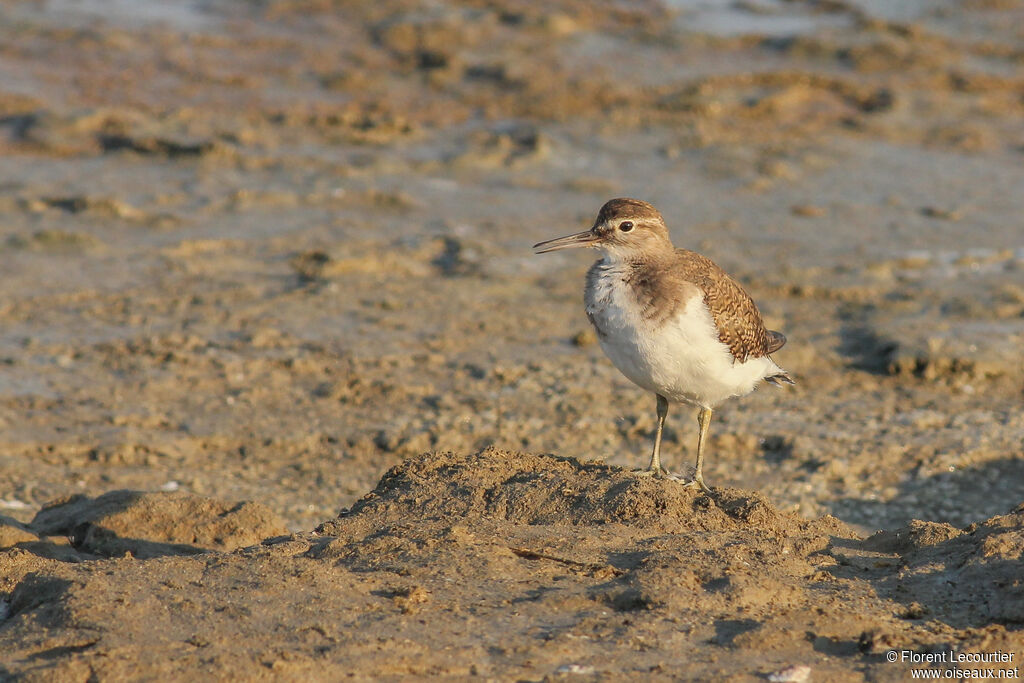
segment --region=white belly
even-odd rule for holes
[[[656,327],[642,317],[636,303],[628,298],[630,293],[620,286],[607,288],[588,311],[600,331],[599,338],[602,349],[617,368],[634,383],[671,401],[712,408],[731,397],[747,394],[765,377],[781,372],[780,368],[768,357],[750,359],[743,363],[735,361],[728,347],[720,341],[711,315],[700,293],[696,293],[680,310],[676,317]]]

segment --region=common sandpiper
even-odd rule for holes
[[[714,262],[698,253],[674,247],[662,214],[649,203],[636,199],[618,198],[605,202],[590,230],[534,244],[535,254],[585,246],[601,250],[602,256],[587,272],[584,296],[586,314],[594,328],[601,347],[615,366],[632,382],[656,395],[657,424],[650,464],[643,474],[661,477],[668,475],[660,459],[662,433],[670,402],[699,407],[696,466],[693,479],[686,484],[709,491],[702,474],[706,440],[713,410],[728,398],[749,394],[762,379],[776,385],[796,383],[770,356],[787,342],[783,333],[766,329],[757,307],[743,288]]]

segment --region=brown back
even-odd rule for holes
[[[787,339],[781,333],[766,330],[757,307],[742,287],[710,259],[694,252],[683,249],[675,249],[670,268],[662,262],[648,261],[636,262],[627,281],[631,284],[646,318],[656,324],[667,322],[692,295],[694,288],[700,288],[718,331],[720,340],[728,346],[734,358],[740,362],[765,356],[781,348]]]

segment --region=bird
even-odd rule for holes
[[[757,306],[739,283],[706,256],[674,246],[663,216],[652,204],[633,198],[614,198],[603,205],[589,230],[537,243],[532,248],[537,255],[570,248],[597,248],[602,255],[587,271],[584,294],[585,311],[604,353],[627,379],[656,396],[657,425],[649,468],[638,473],[662,478],[671,476],[661,465],[661,445],[663,430],[670,403],[698,407],[698,434],[695,473],[685,485],[711,492],[702,475],[705,448],[713,411],[727,399],[750,394],[762,380],[778,386],[796,383],[789,373],[773,361],[771,354],[782,348],[787,338],[780,332],[766,329]]]

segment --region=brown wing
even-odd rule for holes
[[[786,338],[779,333],[767,331],[756,305],[741,286],[711,260],[694,252],[678,249],[676,254],[682,270],[686,272],[689,279],[703,289],[705,302],[710,311],[719,333],[720,340],[728,346],[734,358],[740,362],[765,356],[781,347]]]

